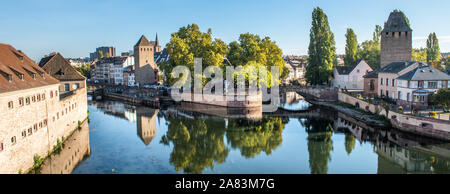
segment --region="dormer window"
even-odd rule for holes
[[[7,78],[8,76],[8,82],[12,83],[12,75],[8,75]]]
[[[24,82],[24,75],[23,74],[19,74],[19,76],[22,82],[23,80]]]
[[[36,74],[34,73],[33,72],[32,76],[35,81],[36,79]]]

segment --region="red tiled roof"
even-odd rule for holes
[[[0,93],[16,91],[17,90],[21,90],[50,85],[59,83],[59,81],[49,75],[27,56],[22,52],[17,50],[9,44],[0,44]],[[23,74],[23,82],[20,77]],[[35,79],[33,78],[33,74],[35,74]],[[11,82],[9,81],[9,77],[11,77]],[[41,75],[44,74],[44,77]]]

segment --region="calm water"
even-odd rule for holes
[[[157,110],[143,107],[138,107],[114,101],[91,101],[89,107],[90,114],[89,137],[91,152],[90,156],[77,166],[73,173],[224,173],[298,173],[302,174],[317,173],[450,173],[450,144],[389,130],[366,128],[360,123],[351,123],[352,119],[331,110],[312,106],[300,99],[283,101],[280,105],[285,110],[289,110],[293,114],[263,115],[261,119],[229,118],[210,116],[200,113],[185,111],[180,107]]]

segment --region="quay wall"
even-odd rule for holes
[[[339,101],[359,107],[359,109],[367,111],[377,115],[381,115],[389,119],[392,125],[400,130],[418,134],[439,139],[450,140],[450,121],[436,119],[432,118],[416,116],[412,115],[404,114],[392,111],[388,111],[380,105],[375,105],[341,92],[339,92],[338,97]]]

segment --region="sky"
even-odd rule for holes
[[[413,48],[426,47],[426,39],[429,33],[436,32],[439,39],[441,52],[450,52],[450,27],[448,19],[450,15],[450,0],[378,0],[374,1],[358,0],[144,0],[23,0],[2,0],[0,11],[0,43],[10,44],[16,48],[23,51],[35,61],[39,61],[43,56],[52,52],[59,52],[67,58],[88,57],[90,52],[101,46],[115,46],[118,54],[131,50],[142,34],[153,41],[157,32],[161,46],[169,42],[171,33],[175,32],[181,27],[194,23],[198,24],[201,30],[205,32],[211,27],[214,38],[219,38],[228,43],[237,40],[240,34],[248,32],[259,35],[263,37],[268,36],[277,43],[285,55],[302,55],[307,54],[312,11],[316,7],[322,8],[328,17],[331,29],[335,36],[337,52],[342,55],[345,50],[345,34],[347,28],[352,28],[357,35],[359,43],[372,38],[372,34],[377,24],[383,26],[392,10],[401,9],[409,18],[413,32]]]

